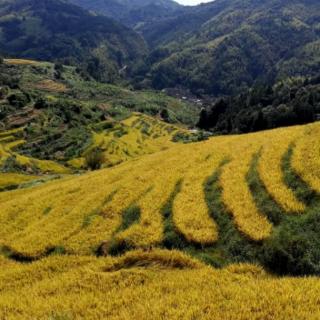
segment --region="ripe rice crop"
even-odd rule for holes
[[[13,135],[22,131],[23,131],[23,127],[19,129],[16,129],[0,133],[0,164],[4,164],[7,159],[13,157],[17,163],[23,166],[33,166],[43,173],[52,173],[63,174],[70,173],[69,169],[62,165],[53,161],[47,160],[41,160],[28,157],[21,155],[15,151],[16,148],[24,144],[25,140],[18,139]]]
[[[17,186],[23,183],[25,183],[36,179],[38,177],[29,175],[12,173],[0,173],[0,189],[3,188],[5,188],[9,186]]]
[[[17,264],[0,260],[0,265],[6,267],[0,270],[0,317],[4,319],[110,319],[210,319],[214,316],[215,320],[276,319],[282,320],[291,319],[319,319],[320,315],[318,293],[320,289],[320,283],[317,278],[278,278],[270,276],[254,265],[235,265],[223,270],[216,270],[202,265],[179,253],[158,251],[156,252],[132,252],[121,258],[102,258],[74,256],[55,256],[30,264]]]
[[[285,185],[282,167],[282,159],[291,145],[291,143],[295,141],[301,130],[301,128],[297,127],[291,130],[291,134],[287,135],[287,129],[279,129],[272,139],[269,139],[262,149],[259,161],[258,172],[268,192],[281,207],[287,212],[301,212],[305,210],[305,205],[296,198],[293,192],[289,187]]]
[[[0,193],[0,200],[2,204],[0,211],[0,223],[4,226],[0,231],[1,244],[30,257],[36,257],[45,253],[50,248],[63,247],[67,252],[85,254],[92,253],[103,243],[114,241],[129,243],[133,248],[147,248],[160,245],[163,240],[163,219],[161,211],[174,189],[178,181],[182,181],[181,189],[173,201],[172,216],[175,227],[188,241],[203,245],[210,245],[216,242],[219,236],[215,221],[210,216],[204,194],[204,184],[225,158],[231,160],[223,167],[220,182],[222,189],[222,199],[227,210],[231,215],[238,230],[253,240],[259,241],[268,237],[272,229],[271,223],[258,209],[246,180],[252,159],[262,149],[270,152],[268,156],[262,155],[268,165],[259,167],[264,182],[268,181],[268,192],[272,193],[272,186],[285,192],[290,192],[283,183],[279,171],[279,162],[282,154],[291,140],[287,140],[280,153],[275,153],[272,148],[283,134],[297,138],[297,147],[300,139],[304,139],[305,127],[294,127],[243,136],[230,136],[213,138],[207,141],[188,145],[174,144],[166,150],[130,160],[114,167],[80,176],[69,177],[24,190],[18,190],[8,193]],[[136,205],[140,210],[139,219],[127,228],[119,231],[125,209]],[[270,178],[261,171],[263,167],[266,171],[275,157],[278,165],[271,169]],[[312,166],[315,162],[308,160],[307,165]],[[315,132],[319,125],[310,128]],[[112,193],[113,197],[106,201]],[[315,140],[312,147],[316,146]]]
[[[236,224],[239,230],[250,238],[257,241],[263,240],[269,236],[272,228],[271,224],[267,219],[258,209],[255,203],[246,180],[250,167],[251,162],[254,156],[258,151],[261,146],[261,137],[255,136],[255,140],[247,142],[246,139],[236,141],[232,147],[233,157],[229,163],[224,167],[221,179],[221,185],[223,189],[222,197],[227,209],[233,216]]]
[[[218,238],[218,234],[217,227],[214,221],[209,217],[208,208],[205,197],[204,190],[204,182],[213,172],[217,167],[221,160],[219,156],[207,157],[207,160],[199,159],[200,166],[190,166],[183,179],[181,191],[176,197],[174,201],[173,210],[174,213],[173,218],[175,224],[177,228],[189,242],[207,245],[214,243]],[[195,165],[198,162],[194,162]]]
[[[182,128],[167,124],[148,116],[138,113],[134,113],[133,115],[119,123],[109,122],[100,123],[106,125],[107,129],[97,132],[93,130],[92,137],[93,143],[84,154],[83,156],[93,148],[99,148],[103,151],[105,159],[105,166],[115,165],[128,160],[139,157],[146,154],[150,154],[173,147],[175,144],[172,140],[175,133],[178,132],[182,132],[188,135],[188,131]],[[70,164],[80,168],[84,163],[84,161],[80,159],[70,160]]]
[[[253,134],[215,137],[206,141],[184,145],[172,143],[170,129],[154,122],[137,117],[125,120],[128,131],[126,143],[131,139],[146,139],[136,144],[147,149],[153,143],[159,144],[152,150],[130,157],[119,165],[80,175],[69,175],[60,179],[12,191],[0,192],[0,319],[11,319],[213,319],[221,320],[270,319],[320,319],[318,294],[320,287],[318,278],[281,278],[268,274],[261,266],[252,264],[233,264],[220,270],[207,266],[212,261],[218,264],[228,254],[227,249],[245,250],[245,246],[260,248],[272,233],[273,225],[259,209],[254,188],[249,188],[248,177],[252,162],[259,154],[258,174],[268,194],[287,212],[302,211],[307,204],[300,203],[284,180],[283,156],[293,143],[292,169],[315,191],[320,191],[320,124],[267,131]],[[17,141],[0,140],[2,157],[15,153],[18,162],[32,161],[16,153],[11,148]],[[206,182],[217,170],[222,173],[217,178],[217,200],[207,196]],[[182,236],[185,245],[180,251],[164,250],[166,237],[173,241]],[[98,142],[103,144],[110,133],[102,132]],[[21,176],[3,176],[6,181],[25,178]],[[231,240],[236,242],[235,246],[228,246],[228,232],[232,234]],[[162,213],[169,202],[168,217]],[[112,257],[111,252],[121,256]],[[8,137],[0,134],[0,139]],[[166,229],[169,219],[170,227]]]
[[[320,133],[320,127],[318,123],[304,127],[304,135],[297,139],[295,147],[293,150],[292,165],[297,174],[316,192],[320,193],[320,141],[319,137]]]

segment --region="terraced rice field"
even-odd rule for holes
[[[66,86],[62,83],[48,79],[40,81],[36,85],[35,83],[35,88],[37,88],[37,89],[51,92],[55,92],[62,93],[67,91],[68,90]]]
[[[23,184],[37,179],[37,177],[32,175],[19,174],[15,173],[1,173],[0,176],[0,190],[21,185]]]
[[[92,129],[92,143],[83,156],[84,157],[71,160],[70,164],[75,167],[82,167],[84,163],[85,154],[94,148],[99,148],[103,151],[106,161],[106,166],[112,166],[141,156],[146,154],[150,154],[170,148],[176,145],[172,140],[175,134],[182,133],[186,135],[191,135],[187,130],[177,126],[165,123],[149,116],[138,113],[133,113],[133,115],[123,121],[117,122],[111,120],[100,123],[101,130]]]
[[[288,214],[303,214],[304,205],[297,198],[281,177],[281,160],[292,142],[298,144],[311,131],[316,133],[319,129],[319,124],[307,126],[295,127],[248,135],[213,138],[207,141],[188,145],[176,145],[164,151],[141,157],[137,160],[125,162],[112,168],[90,173],[76,177],[71,177],[26,190],[0,194],[2,202],[0,221],[5,227],[0,232],[2,243],[31,258],[43,254],[48,248],[63,247],[71,254],[84,253],[89,254],[103,242],[113,242],[115,239],[132,248],[146,248],[160,246],[163,240],[163,217],[161,210],[165,206],[179,181],[181,182],[180,190],[175,194],[172,204],[172,218],[175,230],[191,243],[202,245],[214,244],[219,238],[219,232],[215,222],[210,215],[204,188],[207,179],[226,161],[222,167],[219,182],[222,200],[227,211],[232,217],[239,232],[253,241],[260,241],[269,237],[272,231],[272,223],[259,209],[247,182],[247,174],[255,155],[261,151],[258,168],[261,180],[273,199]],[[295,149],[292,162],[304,181],[316,190],[319,177],[317,171],[298,171],[301,166],[311,168],[317,165],[318,158],[311,149],[307,161],[301,158],[301,149]],[[117,233],[124,209],[137,206],[139,213],[137,219],[123,231]],[[280,148],[274,143],[280,139],[286,140],[286,148]],[[282,155],[272,154],[272,145],[283,151]],[[315,153],[318,152],[316,144],[312,144]],[[269,150],[268,157],[263,154],[264,150]],[[44,214],[49,207],[51,214]],[[268,170],[271,174],[265,175],[264,170]],[[89,219],[90,223],[83,224]]]
[[[259,186],[285,218],[304,216],[310,204],[298,196],[293,186],[287,183],[288,170],[315,192],[319,192],[320,123],[280,129],[246,135],[222,136],[189,145],[164,143],[164,148],[131,158],[114,167],[62,179],[26,189],[0,193],[0,244],[3,255],[0,261],[0,317],[11,319],[257,319],[319,319],[319,278],[281,278],[269,274],[254,263],[255,257],[244,256],[247,264],[234,263],[221,269],[215,269],[211,266],[225,258],[226,252],[221,245],[230,243],[229,234],[223,233],[229,223],[229,233],[234,233],[247,245],[257,249],[274,234],[276,225],[263,207],[251,182],[252,178],[259,182]],[[141,140],[140,119],[131,118],[124,124],[132,130],[126,139]],[[164,128],[155,127],[146,136],[158,135],[165,140],[171,134]],[[102,133],[98,145],[108,144],[108,138]],[[122,140],[118,143],[134,144]]]
[[[21,136],[24,128],[20,128],[0,133],[0,164],[2,167],[2,171],[7,172],[6,166],[7,168],[6,162],[13,160],[17,165],[28,167],[33,167],[41,173],[51,173],[62,174],[70,172],[67,168],[53,161],[35,159],[19,154],[14,150],[25,143],[25,141]]]

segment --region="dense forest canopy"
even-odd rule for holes
[[[215,103],[201,111],[200,119],[198,125],[201,129],[210,130],[219,133],[245,133],[262,130],[270,129],[282,126],[287,126],[312,122],[320,119],[320,77],[306,80],[295,80],[278,83],[275,87],[260,85],[253,88],[234,97],[222,98]]]

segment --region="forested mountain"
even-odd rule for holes
[[[119,72],[134,84],[136,88],[153,88],[158,89],[179,87],[189,89],[193,94],[218,96],[235,95],[259,84],[273,85],[279,81],[292,77],[301,77],[308,78],[317,76],[320,71],[320,2],[313,0],[269,0],[265,1],[251,0],[219,0],[192,7],[184,7],[170,0],[131,0],[70,0],[77,6],[62,0],[44,0],[40,2],[33,0],[5,0],[0,3],[0,51],[15,56],[49,60],[59,60],[64,63],[76,64],[99,80],[113,82],[120,77]],[[149,45],[148,51],[142,36]],[[121,22],[114,22],[110,17]],[[90,10],[86,11],[79,6]]]
[[[148,70],[149,82],[145,81],[145,85],[151,85],[159,89],[170,87],[182,86],[190,89],[195,93],[203,93],[215,95],[224,95],[235,94],[247,89],[258,82],[272,84],[279,80],[289,77],[302,76],[316,76],[320,70],[320,2],[313,0],[270,0],[266,1],[250,0],[217,0],[208,4],[186,8],[178,15],[152,23],[146,24],[139,29],[154,50],[150,55]]]
[[[0,2],[0,52],[16,57],[24,57],[42,60],[59,61],[68,64],[76,64],[99,80],[112,82],[119,78],[119,69],[135,63],[145,55],[146,47],[143,39],[132,30],[106,17],[93,15],[79,7],[62,0],[8,0]]]
[[[182,8],[179,4],[172,0],[117,0],[69,0],[72,2],[88,10],[111,17],[131,27],[139,27],[147,23],[158,21],[178,13],[178,11]]]

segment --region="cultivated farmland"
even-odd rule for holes
[[[291,250],[291,240],[282,244],[283,235],[292,232],[294,237],[306,237],[306,246],[312,246],[312,221],[318,217],[319,168],[319,123],[279,129],[246,135],[221,136],[193,144],[175,144],[169,141],[173,127],[135,115],[121,123],[120,130],[129,129],[128,136],[151,150],[125,159],[119,165],[80,175],[69,175],[21,189],[1,193],[0,225],[1,262],[0,281],[1,286],[0,315],[12,319],[79,319],[86,314],[86,319],[128,319],[136,316],[145,319],[213,319],[242,319],[273,319],[317,319],[319,281],[315,278],[297,279],[291,275],[318,275],[314,248],[310,248],[302,263],[296,264],[295,248]],[[96,132],[94,141],[101,146],[108,145],[109,134]],[[13,148],[6,147],[11,133],[2,134],[3,151],[11,153]],[[285,267],[278,268],[277,259],[282,259]],[[163,148],[155,147],[155,141],[163,144]],[[119,134],[118,144],[126,143]],[[284,260],[291,255],[293,260]],[[19,304],[14,302],[19,295]],[[28,306],[33,302],[32,311]]]

